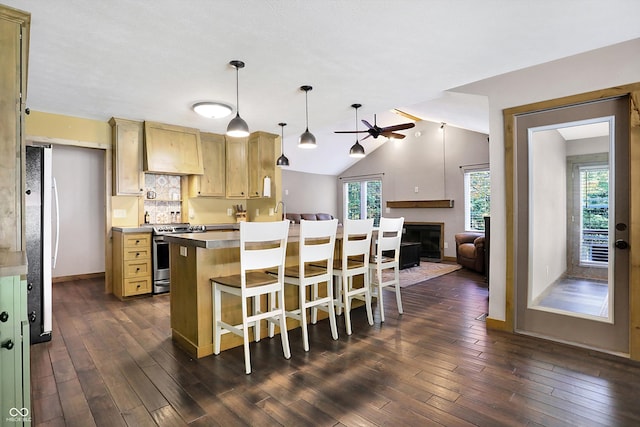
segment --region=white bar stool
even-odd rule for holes
[[[333,290],[333,270],[335,243],[338,220],[311,221],[301,220],[300,225],[298,265],[285,268],[284,282],[298,287],[299,300],[298,309],[286,311],[286,316],[299,320],[302,331],[304,351],[309,351],[309,344],[307,324],[307,309],[311,309],[311,320],[314,325],[317,320],[317,309],[323,310],[328,313],[333,340],[338,340],[335,312]],[[318,287],[320,283],[326,283],[326,296],[319,297]],[[276,272],[273,270],[268,271],[272,274]]]
[[[337,279],[337,291],[336,305],[345,311],[345,323],[347,336],[352,334],[352,329],[350,316],[351,300],[355,298],[365,302],[369,325],[373,325],[373,320],[371,304],[369,261],[371,249],[371,239],[373,228],[373,218],[358,220],[344,219],[341,258],[334,261],[334,275]],[[363,274],[363,287],[353,287],[353,277]]]
[[[398,312],[403,313],[399,280],[399,266],[400,248],[404,219],[403,217],[397,218],[386,218],[382,217],[379,224],[376,245],[377,247],[375,256],[371,258],[369,267],[373,276],[371,283],[372,296],[377,298],[380,314],[381,322],[385,321],[384,313],[383,294],[384,287],[392,287],[395,289]],[[393,278],[386,281],[383,280],[383,271],[388,269],[393,269]],[[394,254],[393,258],[384,256],[383,252],[394,250]]]
[[[220,354],[221,334],[232,333],[243,337],[244,345],[245,371],[247,375],[251,373],[249,346],[249,328],[253,327],[255,342],[260,341],[260,321],[264,319],[274,322],[279,322],[283,352],[286,359],[291,357],[287,332],[284,298],[284,271],[289,221],[277,222],[240,222],[240,274],[222,277],[212,278],[213,315],[214,354]],[[221,302],[222,292],[241,297],[242,324],[232,325],[222,320]],[[261,299],[263,295],[269,299],[269,295],[277,295],[277,304],[268,304],[267,311],[262,312]],[[249,316],[247,306],[250,299],[253,299],[253,312]],[[263,271],[270,268],[277,269],[277,275],[269,275]]]

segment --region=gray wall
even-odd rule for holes
[[[489,157],[488,135],[449,126],[445,127],[443,148],[443,134],[438,123],[424,121],[416,123],[416,127],[405,132],[406,138],[402,140],[390,140],[340,175],[345,178],[355,176],[383,173],[383,216],[392,217],[405,216],[405,221],[426,222],[444,222],[445,237],[445,257],[455,257],[455,234],[464,230],[464,178],[461,166],[484,164],[488,167]],[[432,208],[386,209],[386,201],[403,200],[438,200],[441,199],[454,199],[454,208]],[[339,178],[337,186],[339,215],[342,220],[342,186]],[[414,187],[418,187],[417,194]]]
[[[338,200],[336,184],[336,177],[331,175],[326,175],[314,174],[292,171],[282,168],[282,186],[283,190],[282,199],[286,205],[286,212],[295,213],[327,213],[337,216],[338,212]]]

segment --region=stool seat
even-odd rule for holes
[[[277,283],[277,277],[275,280],[273,275],[261,272],[248,272],[246,275],[246,287],[248,288],[261,286],[270,284]],[[223,285],[239,288],[241,287],[242,276],[238,274],[239,275],[234,275],[212,278],[211,280]]]

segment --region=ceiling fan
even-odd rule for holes
[[[363,119],[362,122],[368,129],[367,130],[343,131],[335,131],[335,133],[362,133],[366,132],[370,134],[362,139],[365,139],[371,136],[375,139],[381,135],[390,138],[402,139],[405,138],[405,135],[395,132],[398,131],[412,128],[416,125],[413,123],[407,123],[389,126],[385,127],[381,127],[377,126],[376,117],[374,113],[374,124],[372,125],[367,121]],[[357,108],[354,103],[351,107]]]

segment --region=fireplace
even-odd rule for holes
[[[402,242],[417,242],[421,244],[421,249],[420,254],[421,258],[425,258],[429,261],[436,262],[442,261],[443,255],[443,231],[444,223],[420,222],[410,222],[404,224]]]

